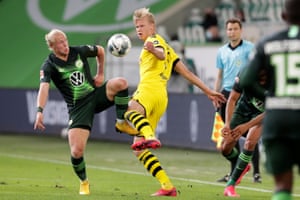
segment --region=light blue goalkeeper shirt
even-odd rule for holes
[[[220,48],[219,49],[217,54],[216,65],[217,68],[223,70],[222,85],[222,89],[224,89],[227,91],[231,91],[235,78],[241,69],[246,66],[250,54],[254,47],[254,44],[246,40],[241,40],[240,44],[234,48],[231,47],[230,43],[225,44],[225,45]]]

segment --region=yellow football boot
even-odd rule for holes
[[[88,180],[84,180],[86,181],[81,181],[80,184],[80,189],[79,194],[82,195],[89,195],[90,193],[90,185]]]
[[[136,136],[139,135],[138,129],[137,131],[133,126],[132,126],[125,120],[121,122],[119,122],[117,121],[115,125],[115,127],[116,131],[122,133],[126,133],[130,135]]]

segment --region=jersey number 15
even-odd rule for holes
[[[275,66],[276,85],[275,88],[275,95],[279,97],[282,96],[300,96],[300,54],[298,53],[290,53],[286,54],[278,54],[272,55],[271,60],[272,65]]]

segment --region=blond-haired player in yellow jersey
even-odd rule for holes
[[[199,88],[212,100],[217,103],[226,101],[223,95],[208,88],[199,78],[186,68],[175,52],[160,35],[156,34],[156,28],[154,16],[147,8],[141,8],[134,11],[133,19],[137,35],[140,40],[144,41],[144,45],[140,55],[139,65],[140,67],[140,80],[137,89],[129,103],[128,111],[124,114],[127,121],[135,127],[136,133],[126,123],[116,122],[116,128],[118,131],[135,135],[133,145],[131,146],[138,158],[144,166],[153,176],[157,178],[161,185],[161,188],[151,196],[177,196],[177,191],[169,179],[166,173],[162,168],[159,161],[156,156],[151,153],[148,148],[159,148],[161,145],[160,141],[155,137],[155,130],[160,119],[166,110],[168,104],[167,83],[171,75],[173,69]]]

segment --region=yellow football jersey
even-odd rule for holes
[[[166,42],[162,37],[157,34],[148,38],[145,42],[149,41],[153,42],[154,46],[163,48],[165,53],[165,60],[160,60],[147,50],[143,49],[140,55],[140,82],[137,89],[132,97],[141,104],[142,104],[145,110],[147,118],[150,123],[152,128],[155,130],[161,117],[165,112],[168,104],[167,83],[171,75],[172,69],[173,67],[179,59],[178,55],[175,52]]]
[[[155,55],[144,49],[141,51],[139,64],[140,68],[140,81],[139,85],[145,85],[143,84],[151,85],[156,88],[159,86],[160,87],[166,88],[167,86],[167,82],[170,78],[173,66],[175,63],[179,58],[177,54],[175,52],[160,35],[156,34],[147,38],[146,42],[145,43],[149,41],[153,43],[155,47],[160,47],[164,49],[165,55],[166,56],[165,60],[160,60],[155,57]]]

